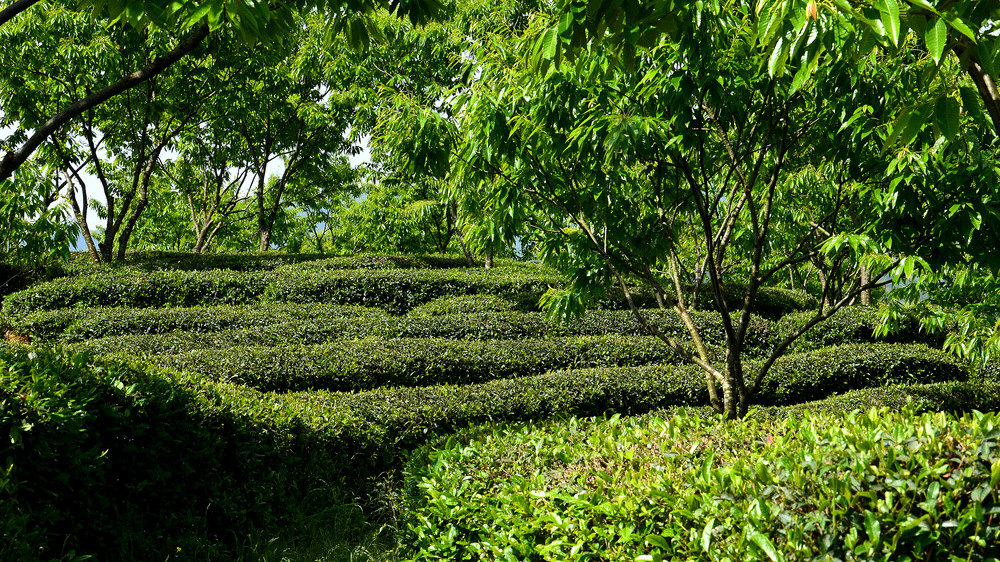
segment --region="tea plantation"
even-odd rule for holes
[[[1000,380],[994,368],[971,369],[911,324],[885,340],[874,336],[877,313],[868,308],[847,308],[802,338],[770,371],[758,409],[743,423],[725,422],[710,414],[702,373],[644,331],[614,295],[569,325],[553,324],[537,308],[538,297],[561,279],[538,265],[507,261],[490,270],[463,267],[463,261],[441,256],[270,257],[160,254],[135,256],[128,266],[111,269],[69,266],[64,276],[4,297],[0,322],[0,415],[0,559],[203,560],[415,559],[560,560],[762,559],[781,560],[986,560],[1000,556]],[[806,294],[767,288],[751,329],[751,361],[799,323],[817,302]],[[723,353],[721,318],[707,307],[694,318],[712,352]],[[685,327],[670,313],[651,311],[662,332],[684,338]]]

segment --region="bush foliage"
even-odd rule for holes
[[[593,423],[575,420],[548,425],[486,431],[476,440],[450,443],[411,462],[407,475],[411,490],[404,549],[412,560],[466,559],[623,560],[841,559],[888,560],[986,559],[997,555],[1000,542],[1000,421],[993,415],[955,417],[944,414],[892,415],[878,410],[858,415],[808,415],[777,421],[750,421],[735,425],[684,415],[666,419],[612,419]]]

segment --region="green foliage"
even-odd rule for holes
[[[280,325],[297,325],[301,327],[348,320],[362,326],[388,321],[387,314],[380,309],[312,303],[307,305],[225,306],[153,309],[133,308],[95,308],[61,309],[37,312],[7,324],[8,329],[29,337],[36,343],[47,342],[71,343],[108,337],[135,334],[155,335],[177,331],[196,333],[209,333],[237,329],[257,329]]]
[[[533,302],[518,302],[508,297],[485,294],[477,295],[445,296],[414,308],[408,313],[412,316],[437,316],[461,314],[477,314],[486,315],[496,312],[507,312],[516,311],[527,312],[537,309],[537,299]]]
[[[4,302],[3,312],[12,316],[24,314],[32,311],[62,308],[115,306],[122,307],[190,306],[214,304],[243,304],[259,300],[270,280],[262,273],[246,273],[221,270],[208,272],[200,271],[181,272],[165,271],[142,272],[125,270],[121,272],[62,278],[41,284],[7,297]]]
[[[810,350],[832,345],[872,342],[907,343],[925,343],[929,345],[940,345],[941,340],[921,331],[919,319],[910,313],[902,316],[890,334],[879,335],[882,322],[882,315],[878,308],[855,306],[841,309],[827,319],[813,327],[793,343],[790,349],[800,351]],[[775,332],[779,338],[785,337],[808,322],[815,313],[803,312],[784,316],[775,325]]]
[[[486,430],[470,441],[451,441],[414,459],[407,471],[411,499],[404,520],[408,530],[402,542],[407,560],[498,558],[557,560],[584,558],[593,560],[746,559],[791,560],[821,558],[880,560],[915,559],[990,559],[1000,538],[1000,424],[995,415],[893,414],[875,410],[865,414],[804,415],[780,421],[751,420],[739,425],[683,414],[666,420],[613,418],[592,422],[574,419],[558,423]]]
[[[582,319],[566,324],[551,323],[542,313],[495,312],[425,316],[421,315],[389,316],[379,309],[307,304],[257,306],[243,317],[236,318],[245,307],[211,307],[199,309],[172,309],[123,312],[120,318],[114,317],[121,309],[68,310],[36,313],[6,325],[15,332],[42,341],[75,342],[84,334],[95,339],[74,343],[73,348],[100,354],[123,352],[136,355],[171,354],[200,349],[222,349],[239,346],[277,346],[289,343],[314,344],[359,338],[445,338],[467,340],[501,340],[577,336],[623,335],[646,336],[645,330],[635,319],[631,311],[590,311]],[[724,341],[724,330],[717,313],[693,313],[693,320],[702,331],[708,346],[720,346]],[[749,356],[761,355],[773,344],[774,336],[768,323],[759,320],[752,323],[747,339]],[[688,330],[672,312],[644,311],[648,319],[664,333],[673,337],[684,337]],[[249,327],[206,331],[226,324],[245,325]],[[165,331],[174,326],[192,326],[184,331]]]
[[[284,271],[272,278],[262,297],[263,302],[322,302],[383,307],[392,312],[405,312],[414,307],[445,295],[455,295],[485,293],[506,294],[529,293],[541,294],[548,286],[559,282],[557,278],[547,274],[511,272],[500,268],[493,270],[407,270],[305,271],[294,274]]]
[[[144,272],[131,270],[58,279],[9,296],[4,302],[3,311],[10,316],[21,315],[34,311],[76,307],[151,307],[226,304],[246,304],[256,302],[356,304],[384,307],[399,313],[443,295],[470,294],[489,292],[502,294],[531,292],[540,293],[555,279],[545,274],[498,270],[363,270],[297,271],[283,269],[272,272],[237,272],[225,270],[199,271],[154,271]]]
[[[834,413],[877,408],[888,408],[894,411],[909,409],[921,412],[970,412],[975,410],[987,412],[1000,412],[1000,379],[977,379],[978,380],[944,382],[931,384],[909,384],[854,390],[830,397],[823,400],[794,405],[776,410],[785,414],[805,411]]]
[[[922,345],[909,344],[856,344],[825,347],[814,351],[784,355],[777,360],[761,384],[760,403],[787,405],[821,398],[833,394],[856,389],[910,383],[929,383],[967,379],[969,374],[965,365],[957,359],[942,352]]]
[[[123,365],[45,351],[0,351],[0,429],[5,437],[0,452],[5,464],[0,477],[0,525],[4,539],[0,544],[0,558],[22,560],[72,558],[72,554],[98,554],[102,559],[181,558],[224,558],[227,546],[241,539],[233,529],[272,528],[302,513],[317,513],[343,497],[337,487],[345,452],[316,445],[325,439],[319,432],[306,432],[290,413],[266,406],[246,391],[148,373]],[[329,425],[338,423],[328,414]]]
[[[449,384],[459,385],[536,375],[555,369],[679,362],[683,360],[673,349],[653,337],[600,336],[541,340],[532,339],[475,341],[436,339],[386,339],[370,338],[313,346],[237,347],[193,351],[176,355],[151,358],[149,363],[213,380],[230,382],[272,392],[282,392],[318,389],[337,391],[359,391],[382,387],[407,387]]]

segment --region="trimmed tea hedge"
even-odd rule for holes
[[[761,287],[758,292],[756,306],[751,310],[757,315],[774,320],[791,313],[818,308],[818,300],[803,291],[769,287]],[[726,302],[729,309],[733,311],[742,309],[745,286],[738,283],[726,283],[724,287],[726,292]],[[654,295],[649,289],[639,288],[633,292],[633,301],[637,307],[652,308],[658,306]],[[597,306],[602,308],[619,309],[628,308],[627,301],[620,291],[612,291],[608,296],[598,302]],[[716,309],[714,299],[707,285],[698,295],[698,308],[705,310]]]
[[[670,348],[652,337],[604,336],[542,340],[497,341],[470,341],[435,339],[366,339],[313,346],[252,347],[194,351],[172,356],[162,356],[149,359],[155,365],[188,372],[200,377],[246,385],[265,391],[290,391],[312,389],[355,391],[392,386],[422,386],[446,384],[465,384],[540,374],[553,369],[579,367],[635,365],[683,360]]]
[[[829,318],[813,327],[797,339],[792,345],[792,350],[805,351],[831,345],[872,342],[901,343],[923,343],[939,347],[944,339],[921,332],[918,319],[912,316],[904,318],[900,330],[882,337],[877,337],[873,334],[880,322],[880,314],[878,308],[855,306],[842,308]],[[804,312],[786,315],[775,324],[776,337],[783,338],[802,326],[814,316],[814,312]]]
[[[217,271],[163,271],[118,273],[57,279],[8,296],[3,303],[3,313],[15,317],[42,310],[87,307],[150,307],[246,304],[255,302],[353,304],[383,307],[399,313],[444,295],[487,293],[540,293],[559,280],[551,276],[504,273],[498,270],[357,270],[298,272],[237,272],[221,270]]]
[[[759,398],[763,404],[789,404],[818,399],[832,394],[863,388],[909,383],[930,383],[968,379],[968,369],[957,358],[920,344],[859,344],[828,347],[813,351],[786,355],[777,360],[764,380]]]
[[[100,353],[125,352],[139,354],[158,354],[239,346],[273,346],[291,343],[312,344],[367,337],[398,338],[438,338],[483,340],[601,335],[644,335],[645,331],[634,319],[630,311],[589,311],[584,317],[569,324],[555,324],[547,321],[542,313],[504,313],[390,317],[374,308],[370,314],[337,316],[337,306],[330,306],[331,313],[324,316],[321,307],[313,318],[307,319],[311,305],[303,305],[303,320],[280,322],[286,308],[294,310],[297,305],[281,305],[273,316],[266,305],[248,315],[247,320],[255,323],[254,327],[207,333],[177,331],[155,336],[141,334],[105,337],[75,344],[74,348]],[[724,345],[724,334],[719,317],[714,313],[692,313],[706,343],[716,347]],[[767,321],[755,319],[748,332],[747,351],[751,356],[769,348],[774,339]],[[689,340],[687,330],[673,312],[647,311],[651,320],[666,334],[684,342]],[[114,322],[104,327],[99,320],[85,320],[88,335],[113,332],[112,328],[123,324]],[[35,325],[26,321],[22,325],[22,333],[43,332],[44,325],[33,331]],[[73,333],[82,331],[72,324],[62,341],[75,341]],[[136,312],[136,317],[160,318],[155,310]],[[167,318],[173,318],[172,310],[183,316],[185,309],[167,309],[162,314]],[[37,317],[39,325],[50,314],[44,312],[29,316],[29,320]],[[58,317],[78,314],[73,311],[53,313]],[[135,331],[153,332],[152,328],[139,325]],[[204,324],[212,325],[210,317]],[[209,314],[212,309],[201,309]]]
[[[874,408],[888,408],[893,411],[900,411],[907,408],[922,412],[932,411],[970,412],[975,410],[987,412],[1000,412],[1000,380],[971,380],[969,381],[955,381],[931,384],[918,384],[900,385],[856,390],[829,397],[824,400],[799,404],[780,409],[784,414],[799,412],[806,410],[814,412],[848,412],[854,410],[866,410]]]
[[[874,411],[861,415],[808,415],[786,420],[727,424],[690,415],[640,419],[613,418],[595,422],[576,420],[542,425],[484,430],[475,439],[450,442],[416,457],[407,470],[409,501],[403,519],[402,556],[409,560],[502,559],[675,560],[994,560],[1000,549],[1000,420],[996,415],[898,414]]]
[[[837,346],[809,352],[784,355],[776,361],[763,381],[761,391],[754,402],[765,405],[788,405],[821,399],[836,393],[859,389],[909,383],[923,384],[947,381],[962,381],[968,379],[968,372],[965,366],[955,358],[944,353],[921,345],[883,344]],[[683,394],[692,399],[674,405],[708,405],[708,399],[704,376],[700,368],[694,365],[686,364],[670,369],[678,384],[687,385]],[[661,376],[660,366],[602,370],[615,372],[633,370],[646,373],[650,376]],[[746,364],[747,379],[751,378],[755,369],[755,362]]]
[[[274,536],[288,525],[364,495],[365,479],[398,466],[406,451],[446,432],[484,422],[537,420],[568,415],[588,416],[614,412],[634,414],[703,400],[702,375],[668,367],[577,370],[473,385],[386,389],[357,393],[318,392],[277,394],[170,373],[148,372],[111,361],[88,361],[38,349],[32,351],[0,351],[0,433],[13,438],[0,442],[0,455],[11,469],[0,477],[0,559],[57,558],[70,551],[131,559],[176,557],[180,553],[201,558],[232,558],[231,544],[254,528]],[[979,392],[971,382],[925,387],[963,389],[970,398],[1000,395],[996,390]]]
[[[307,304],[276,304],[265,306],[214,306],[183,308],[99,308],[47,310],[31,314],[21,319],[9,322],[9,329],[28,336],[37,342],[61,342],[68,343],[107,337],[137,334],[160,334],[176,331],[203,333],[217,332],[228,329],[247,328],[252,331],[260,328],[285,324],[322,325],[330,322],[348,320],[361,326],[380,322],[385,323],[389,318],[388,313],[376,308],[311,303]]]
[[[485,293],[504,295],[509,294],[541,294],[550,286],[561,282],[556,276],[504,272],[500,270],[396,270],[374,271],[370,270],[302,272],[274,278],[261,299],[265,302],[321,302],[382,307],[397,313],[405,312],[417,306],[446,295],[459,295]]]
[[[12,317],[22,316],[35,311],[63,308],[102,307],[151,307],[244,304],[259,300],[270,280],[268,274],[259,272],[207,271],[155,271],[151,272],[106,273],[101,275],[60,278],[8,296],[3,303],[3,312]]]
[[[459,314],[487,314],[497,312],[510,312],[517,311],[526,312],[538,310],[537,299],[532,295],[522,298],[520,302],[514,298],[488,294],[476,294],[476,295],[448,296],[442,297],[411,309],[409,314],[413,316],[435,316]]]
[[[105,559],[234,559],[226,548],[256,529],[274,532],[303,516],[316,516],[351,499],[352,486],[339,485],[349,476],[352,422],[343,411],[317,413],[308,427],[297,414],[248,391],[148,373],[111,362],[89,362],[82,356],[69,357],[47,350],[0,352],[0,429],[5,437],[0,444],[4,467],[0,479],[0,560],[72,559],[89,554]]]

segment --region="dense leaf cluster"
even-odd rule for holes
[[[1000,536],[1000,422],[994,414],[957,417],[941,413],[890,415],[883,410],[862,414],[808,415],[777,421],[753,419],[734,427],[696,416],[579,421],[486,430],[470,441],[453,441],[416,459],[409,467],[410,497],[405,548],[413,560],[518,557],[522,558],[615,560],[742,559],[798,560],[820,558],[880,560],[909,559],[993,559]]]

